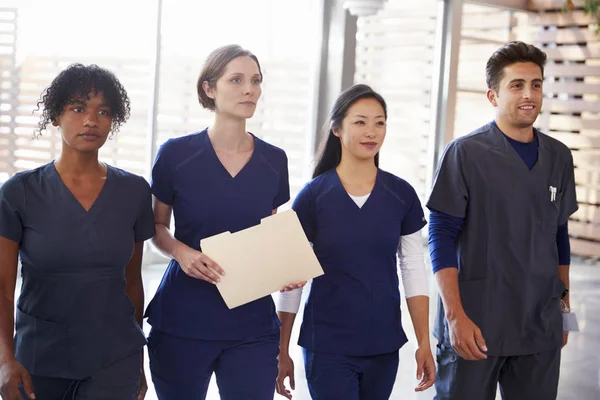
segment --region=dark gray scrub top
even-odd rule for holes
[[[152,237],[155,231],[149,185],[143,178],[109,166],[105,185],[90,210],[86,211],[63,183],[54,166],[50,164],[17,174],[0,187],[0,235],[19,243],[23,283],[16,310],[15,356],[31,374],[50,377],[81,379],[88,377],[94,372],[139,350],[145,343],[145,336],[135,320],[134,308],[126,292],[125,272],[136,242],[142,242]]]
[[[558,275],[558,256],[556,242],[557,227],[567,222],[570,215],[577,210],[573,162],[570,150],[562,143],[536,130],[539,139],[538,162],[530,171],[503,133],[491,122],[468,135],[455,140],[447,146],[437,171],[428,207],[465,220],[457,242],[460,296],[467,315],[481,329],[491,356],[526,355],[550,350],[562,346],[562,322],[559,299],[565,287]],[[438,312],[434,334],[443,345],[450,346],[450,338],[442,301],[438,300]]]

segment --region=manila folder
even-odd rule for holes
[[[303,230],[295,211],[289,210],[262,219],[260,224],[235,233],[226,232],[200,240],[203,253],[221,266],[225,272],[217,287],[227,306],[231,309],[258,299],[278,291],[288,284],[308,280],[321,275],[324,273]]]

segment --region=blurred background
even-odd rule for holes
[[[113,71],[125,86],[132,100],[132,119],[102,148],[102,160],[148,178],[157,148],[169,138],[201,130],[211,123],[211,114],[199,106],[196,95],[196,80],[206,55],[220,45],[236,43],[253,51],[262,63],[264,75],[263,94],[256,113],[247,126],[251,132],[288,152],[292,198],[309,179],[322,128],[337,94],[354,83],[367,83],[382,94],[389,105],[388,134],[381,153],[381,167],[409,181],[425,202],[440,152],[451,139],[468,133],[493,119],[494,110],[485,97],[485,63],[494,50],[510,40],[521,40],[540,47],[549,55],[544,86],[546,98],[536,126],[573,149],[579,209],[570,222],[571,244],[575,257],[572,269],[572,306],[579,315],[582,332],[573,335],[564,352],[559,399],[600,399],[600,261],[600,35],[598,31],[598,2],[586,0],[252,0],[229,0],[190,2],[171,0],[106,0],[94,3],[71,0],[0,0],[0,184],[17,171],[36,167],[54,159],[61,149],[61,139],[52,128],[36,139],[31,138],[40,113],[35,111],[40,93],[60,71],[73,62],[94,63]],[[401,349],[401,365],[393,399],[432,399],[433,390],[414,395],[414,340]],[[152,297],[168,261],[148,243],[143,264],[147,299]],[[308,399],[300,351],[296,347],[297,399]],[[213,383],[209,399],[218,399],[218,391]],[[405,328],[412,339],[411,322],[406,318]],[[151,387],[147,399],[156,399]],[[437,296],[432,279],[432,296]]]

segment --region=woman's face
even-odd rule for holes
[[[223,114],[227,114],[235,118],[244,119],[251,118],[256,110],[256,106],[262,92],[261,86],[262,78],[258,65],[251,57],[245,56],[241,56],[234,59],[228,63],[223,74],[217,81],[214,87],[210,87],[207,82],[203,82],[203,87],[208,97],[213,99],[215,103],[215,111]]]
[[[60,128],[63,143],[76,150],[82,152],[97,152],[105,143],[112,127],[112,115],[110,107],[105,104],[103,94],[96,92],[89,92],[89,98],[74,98],[70,100],[59,117],[52,124]]]
[[[365,98],[357,101],[349,107],[345,117],[339,129],[334,130],[334,134],[340,138],[342,150],[342,158],[345,154],[361,160],[374,158],[377,153],[380,149],[386,134],[386,120],[384,110],[382,106],[376,99],[370,98]]]

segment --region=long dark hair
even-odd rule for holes
[[[338,97],[331,111],[328,126],[325,130],[329,132],[324,136],[318,152],[317,162],[313,174],[313,178],[336,167],[340,163],[342,152],[340,138],[334,135],[334,130],[338,130],[342,126],[342,122],[346,115],[349,108],[360,99],[370,98],[374,99],[380,103],[383,109],[385,118],[387,121],[387,106],[383,97],[366,84],[357,84],[342,92]],[[375,165],[379,167],[379,153],[377,153],[374,159]]]

